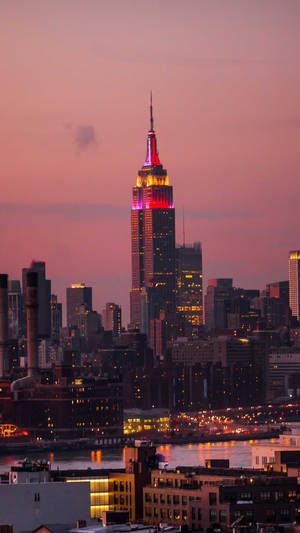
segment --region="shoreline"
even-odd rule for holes
[[[53,441],[4,442],[0,442],[0,455],[12,455],[22,453],[53,452],[58,451],[93,450],[106,449],[115,449],[122,448],[127,445],[133,444],[135,440],[145,440],[141,436],[136,435],[127,439],[123,436],[118,438],[117,437],[97,439],[69,439]],[[242,441],[261,440],[279,437],[280,430],[273,430],[273,431],[242,434],[225,434],[219,435],[193,436],[185,437],[173,436],[169,438],[158,436],[160,435],[153,436],[146,440],[151,440],[155,446],[168,445],[176,446],[181,445],[210,443],[219,442]]]

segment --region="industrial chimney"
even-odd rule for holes
[[[8,274],[0,274],[0,377],[4,377],[7,373],[8,369]]]
[[[28,272],[27,275],[26,298],[27,329],[27,357],[28,375],[33,377],[38,375],[38,276],[37,272]]]
[[[11,391],[17,394],[17,392],[26,388],[34,387],[39,375],[38,360],[38,273],[28,271],[26,277],[26,304],[27,326],[27,365],[28,369],[26,377],[18,379],[11,384]]]

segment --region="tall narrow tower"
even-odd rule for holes
[[[289,304],[293,317],[296,317],[298,321],[300,318],[300,250],[294,250],[289,252]]]
[[[151,95],[150,108],[150,129],[148,133],[146,159],[144,165],[138,173],[136,184],[133,189],[131,220],[132,264],[132,288],[130,297],[131,309],[131,323],[141,326],[143,311],[142,307],[146,297],[150,308],[149,318],[158,318],[160,311],[164,311],[166,316],[172,316],[175,311],[175,210],[173,204],[173,190],[169,183],[169,178],[159,159],[156,136],[153,124],[152,97]]]

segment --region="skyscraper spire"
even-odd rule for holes
[[[153,131],[153,115],[152,98],[152,89],[150,92],[150,131]]]
[[[152,91],[150,91],[150,129],[148,133],[147,144],[147,153],[145,162],[143,166],[161,166],[158,154],[157,144],[156,137],[154,130],[153,108],[152,103]]]

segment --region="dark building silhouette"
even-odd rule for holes
[[[150,322],[150,326],[149,345],[153,352],[154,361],[158,361],[163,360],[166,354],[168,334],[168,330],[166,321],[162,315],[160,318],[152,319]]]
[[[51,288],[51,281],[46,279],[46,266],[45,262],[39,261],[32,261],[31,266],[22,270],[22,279],[23,301],[23,318],[24,316],[23,324],[26,325],[26,310],[25,306],[27,282],[27,273],[32,272],[37,273],[38,281],[38,334],[39,338],[51,337],[51,312],[50,308]]]
[[[67,326],[70,327],[74,326],[78,326],[78,321],[80,317],[81,306],[84,305],[87,310],[92,310],[92,287],[86,287],[84,283],[76,283],[67,288],[66,294],[67,298]]]
[[[22,296],[21,285],[19,280],[8,280],[8,317],[9,335],[9,339],[13,340],[17,340],[20,336],[22,331]]]
[[[289,301],[289,281],[280,281],[276,282],[273,282],[266,285],[266,297],[270,298],[274,298],[281,299],[288,307]]]
[[[147,141],[147,153],[145,162],[142,168],[138,173],[136,184],[133,188],[133,196],[131,218],[132,266],[132,288],[130,297],[131,303],[131,323],[140,326],[141,320],[141,293],[144,287],[151,286],[155,288],[155,314],[154,318],[158,318],[162,309],[169,315],[174,314],[175,310],[175,212],[173,204],[173,193],[172,188],[169,184],[169,178],[159,159],[155,132],[153,128],[152,101],[151,103],[150,112],[150,128]]]
[[[184,245],[176,248],[176,279],[177,285],[176,308],[179,318],[191,325],[195,326],[199,326],[203,324],[203,286],[202,282],[203,278],[202,265],[202,252],[201,243],[198,242],[191,245]]]
[[[60,331],[62,327],[62,303],[58,303],[57,296],[52,294],[51,297],[50,303],[51,315],[51,337],[53,341],[59,341]]]
[[[231,311],[231,307],[233,296],[233,282],[232,278],[222,278],[220,279],[212,279],[208,280],[207,294],[205,300],[205,323],[208,329],[212,330],[219,329],[227,329],[227,314]]]
[[[58,380],[60,384],[44,385],[37,384],[34,388],[21,392],[13,403],[14,421],[18,426],[47,431],[66,432],[67,430],[87,432],[92,428],[96,428],[106,434],[121,433],[123,417],[122,396],[122,384],[118,381],[104,378],[94,379],[79,379],[75,381],[70,378],[60,376]],[[59,365],[58,372],[62,371]],[[32,407],[34,401],[34,410]]]
[[[258,322],[257,329],[261,329],[262,326],[267,329],[276,329],[285,326],[289,326],[291,323],[291,313],[289,305],[289,281],[278,281],[266,285],[266,289],[261,292],[259,297],[255,297],[252,301],[253,307],[257,309],[260,313],[262,320]]]

